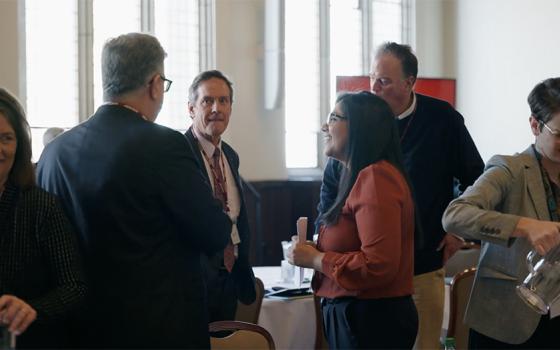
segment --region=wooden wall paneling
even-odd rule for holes
[[[316,216],[316,207],[319,199],[320,181],[257,181],[249,184],[244,190],[252,236],[251,241],[251,251],[250,258],[253,266],[278,266],[282,258],[281,240],[290,240],[296,231],[295,223],[298,217],[305,216],[309,217],[308,234],[308,239],[311,239],[314,231],[314,223]],[[252,187],[256,191],[250,192],[247,187]],[[258,193],[259,200],[254,192]]]

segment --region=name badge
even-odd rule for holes
[[[241,241],[237,226],[236,222],[235,224],[234,222],[232,226],[231,236],[231,240],[234,245],[238,245]]]

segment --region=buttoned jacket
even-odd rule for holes
[[[482,240],[482,245],[479,263],[464,321],[472,328],[481,333],[503,342],[517,344],[525,342],[534,332],[540,320],[540,315],[528,307],[516,293],[516,286],[521,283],[529,273],[526,262],[526,257],[532,247],[527,239],[511,237],[520,218],[525,217],[549,221],[550,219],[540,167],[533,148],[529,147],[523,153],[512,156],[494,156],[488,161],[485,171],[474,184],[465,191],[461,196],[450,203],[443,216],[443,225],[447,232],[453,232],[465,238]]]
[[[81,345],[93,348],[197,348],[209,348],[208,320],[204,277],[200,258],[202,253],[210,254],[225,249],[231,228],[231,220],[223,213],[221,205],[211,194],[210,186],[201,174],[195,160],[188,150],[188,144],[181,133],[143,119],[140,114],[121,105],[102,105],[91,118],[54,139],[45,149],[37,166],[38,184],[59,197],[67,214],[79,233],[90,290],[87,312],[81,314],[76,328],[85,333]]]
[[[238,300],[245,304],[253,303],[256,297],[255,284],[255,277],[249,260],[250,244],[250,231],[247,211],[243,194],[243,189],[242,180],[239,171],[239,156],[231,146],[222,140],[222,150],[230,168],[239,194],[240,202],[240,212],[237,221],[237,225],[241,241],[238,247],[238,256],[235,262],[231,275],[235,282],[237,297]],[[192,128],[189,128],[185,134],[188,144],[188,151],[196,161],[199,169],[209,184],[211,180],[204,164],[203,156],[200,151]],[[208,257],[202,259],[207,274],[206,278],[212,278],[218,271],[211,271],[215,268],[209,265]],[[223,256],[223,250],[215,253]]]

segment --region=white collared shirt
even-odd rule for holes
[[[227,213],[232,221],[232,222],[236,223],[240,212],[240,195],[236,183],[236,181],[231,170],[229,163],[223,152],[221,139],[217,146],[221,151],[221,155],[224,166],[224,176],[226,180],[227,188],[227,193],[229,212]],[[207,156],[211,158],[216,148],[212,143],[200,135],[193,126],[192,130],[197,139]],[[205,166],[213,192],[215,191],[213,174],[207,159],[202,155]]]
[[[397,116],[397,119],[400,120],[404,119],[411,115],[414,111],[416,108],[417,101],[416,99],[416,95],[413,91],[413,100],[410,106],[404,112]]]

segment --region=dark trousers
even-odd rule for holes
[[[322,307],[324,331],[331,349],[369,349],[382,348],[411,349],[414,344],[418,328],[418,318],[417,311],[411,296],[377,299],[359,299],[347,297],[331,299],[323,298],[321,303]]]
[[[538,325],[534,333],[526,342],[519,344],[510,344],[499,341],[484,335],[472,329],[469,332],[469,349],[560,349],[560,317],[552,318],[551,320],[549,315],[542,316]],[[507,327],[507,325],[502,326]]]
[[[211,274],[207,280],[208,303],[209,317],[209,322],[225,320],[234,320],[237,307],[237,296],[234,279],[229,272],[223,268],[221,269],[216,269],[212,275]]]

